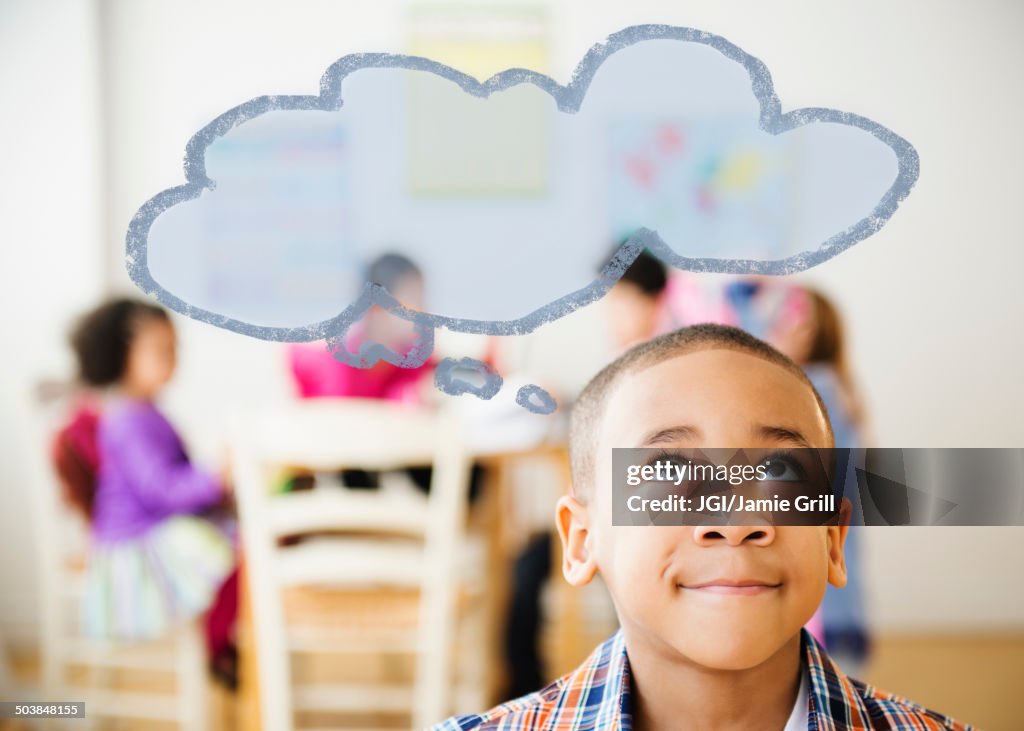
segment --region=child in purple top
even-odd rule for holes
[[[235,563],[230,541],[210,522],[195,515],[222,502],[226,491],[219,477],[191,464],[180,438],[153,402],[172,376],[176,365],[176,336],[165,310],[140,301],[123,299],[106,303],[85,316],[71,336],[82,380],[92,387],[108,389],[97,432],[98,463],[91,517],[92,548],[90,552],[84,607],[85,632],[93,637],[144,639],[161,636],[176,623],[193,618],[208,608],[217,590]]]
[[[98,441],[101,458],[93,516],[92,533],[97,542],[106,543],[139,537],[172,516],[200,511],[220,502],[224,492],[216,475],[190,464],[178,434],[151,401],[122,398],[108,407],[100,423]]]

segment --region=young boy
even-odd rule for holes
[[[621,628],[577,669],[543,689],[482,714],[451,718],[436,729],[492,731],[614,729],[671,730],[694,729],[778,731],[859,729],[966,730],[970,727],[845,676],[803,627],[821,601],[827,581],[839,587],[846,583],[843,553],[846,525],[804,526],[613,526],[611,497],[612,449],[617,447],[706,448],[832,448],[833,437],[825,408],[802,370],[782,354],[741,330],[726,326],[699,325],[669,333],[635,347],[601,371],[583,391],[573,410],[570,440],[574,490],[557,504],[557,526],[564,550],[563,573],[572,585],[588,584],[600,571],[614,602]]]

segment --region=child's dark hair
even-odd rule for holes
[[[629,283],[639,288],[641,292],[651,298],[656,298],[661,295],[667,285],[667,274],[665,265],[658,259],[644,249],[636,259],[625,271],[619,281],[625,283]]]
[[[113,384],[120,380],[125,370],[130,344],[140,320],[154,319],[169,322],[169,315],[160,306],[136,299],[120,298],[106,302],[83,316],[75,326],[70,335],[70,342],[77,359],[80,379],[89,385],[99,387]]]
[[[682,328],[637,345],[606,366],[585,387],[572,408],[569,439],[571,468],[574,494],[582,500],[586,495],[586,488],[593,478],[593,468],[596,457],[598,433],[608,395],[625,374],[643,370],[671,358],[702,350],[725,349],[746,353],[783,367],[804,383],[812,392],[825,419],[831,447],[834,439],[827,409],[819,394],[802,368],[775,348],[739,328],[717,324],[705,323]]]
[[[397,285],[399,281],[406,277],[422,277],[422,273],[418,266],[408,257],[396,252],[388,252],[379,256],[368,265],[366,276],[369,282],[383,286],[390,292]]]
[[[623,273],[618,282],[633,285],[649,298],[655,299],[659,297],[667,287],[668,279],[667,265],[644,248],[637,257]],[[620,242],[614,249],[609,261],[621,247],[624,242]]]

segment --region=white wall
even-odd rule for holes
[[[123,266],[123,248],[128,222],[142,203],[158,191],[183,182],[182,163],[186,141],[201,127],[228,108],[260,94],[316,93],[324,69],[345,52],[363,49],[402,51],[404,6],[394,2],[355,3],[326,0],[305,3],[223,1],[137,2],[130,0],[107,0],[104,42],[108,62],[105,80],[112,105],[108,129],[114,143],[110,152],[112,227],[107,238],[112,242],[107,264],[118,287],[134,290]],[[224,419],[233,407],[250,399],[284,398],[290,391],[280,347],[178,317],[182,353],[181,368],[166,401],[171,415],[189,436],[197,454],[208,459],[222,458]]]
[[[1021,446],[1024,442],[1024,391],[1016,380],[1024,368],[1024,351],[1013,336],[1024,302],[1017,280],[1024,258],[1013,228],[1024,147],[1018,128],[1024,106],[1015,84],[1024,56],[1018,37],[1024,6],[1009,2],[818,3],[808,0],[777,2],[678,2],[563,0],[551,3],[553,75],[563,82],[590,45],[628,24],[652,21],[694,26],[723,35],[769,65],[784,108],[826,105],[870,116],[914,142],[921,156],[921,177],[912,195],[882,232],[806,276],[831,292],[846,313],[857,367],[881,446]],[[406,34],[404,3],[321,0],[300,3],[107,0],[102,13],[110,195],[106,270],[120,287],[129,288],[120,253],[128,221],[139,205],[157,191],[182,182],[181,160],[188,137],[221,110],[262,93],[312,93],[325,66],[342,55],[359,50],[404,51]],[[991,624],[1024,626],[1024,529],[882,529],[871,533],[868,567],[879,625],[892,628]],[[281,397],[287,390],[277,347],[188,321],[182,322],[183,368],[167,403],[203,456],[215,457],[225,408],[248,398]],[[87,4],[51,2],[15,5],[24,16],[10,34],[21,59],[86,57],[96,40],[88,31]],[[86,151],[99,130],[86,124],[82,142],[69,139],[53,113],[14,123],[53,132],[33,135],[20,159],[47,159],[51,165],[35,166],[34,188],[96,191],[97,170]],[[534,348],[561,346],[561,356],[544,360],[552,378],[577,384],[596,368],[601,349],[594,347],[595,311],[585,310],[530,337]],[[96,221],[99,202],[86,196],[55,221],[54,244],[79,252],[67,275],[82,288],[99,262],[75,245]],[[68,307],[58,294],[46,294],[46,317],[21,323],[23,352],[57,362],[53,324]],[[25,63],[16,78],[54,113],[58,102],[43,91],[49,84],[72,88],[84,111],[98,90],[93,82],[70,84],[54,70]],[[34,216],[19,212],[17,238],[35,241]],[[43,255],[37,250],[18,253],[20,270],[42,269]],[[46,199],[34,189],[29,197],[31,210],[46,211]],[[13,402],[21,385],[4,383],[4,405]],[[90,78],[91,61],[83,60],[72,73]],[[37,294],[20,275],[13,292]],[[0,500],[17,503],[7,478]]]
[[[42,375],[63,375],[70,365],[63,337],[72,315],[99,297],[104,267],[100,237],[102,206],[99,148],[100,120],[96,14],[93,3],[80,0],[12,0],[0,4],[0,98],[2,102],[0,145],[0,301],[2,308],[4,345],[0,389],[0,582],[0,616],[23,624],[31,621],[35,604],[33,553],[29,491],[37,479],[39,461],[32,458],[39,442],[31,431],[31,386]]]

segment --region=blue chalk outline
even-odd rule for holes
[[[804,271],[834,257],[879,230],[887,222],[919,178],[919,155],[907,140],[866,117],[827,108],[802,108],[784,114],[766,65],[722,37],[692,28],[663,25],[636,25],[610,35],[607,40],[592,47],[578,65],[569,84],[564,87],[543,74],[520,68],[505,69],[483,82],[450,67],[423,57],[381,53],[363,53],[344,56],[328,68],[320,80],[320,94],[260,96],[226,111],[196,133],[187,144],[184,165],[186,184],[162,191],[142,205],[130,222],[126,240],[126,267],[131,278],[140,289],[174,311],[200,321],[262,340],[294,342],[339,338],[374,304],[422,327],[503,336],[524,334],[602,298],[644,247],[668,265],[693,272],[784,275]],[[155,219],[170,207],[197,198],[204,189],[214,190],[216,183],[205,175],[205,152],[209,145],[238,125],[273,110],[336,111],[342,107],[341,84],[350,73],[367,68],[391,68],[426,71],[457,83],[466,93],[483,98],[521,84],[533,84],[552,96],[561,112],[578,112],[588,87],[604,60],[614,53],[638,42],[667,39],[706,44],[746,68],[760,109],[760,129],[775,135],[815,122],[838,123],[864,129],[893,150],[899,163],[896,180],[869,214],[852,226],[826,240],[816,249],[773,260],[686,257],[675,253],[654,230],[642,229],[632,233],[594,281],[517,319],[493,321],[448,317],[405,309],[383,287],[367,284],[358,299],[333,318],[303,327],[259,326],[196,307],[172,294],[155,281],[148,267],[148,234]],[[381,358],[394,362],[400,357],[378,345],[356,360],[371,365]]]
[[[434,384],[438,389],[447,394],[457,396],[465,393],[469,393],[483,400],[491,400],[500,390],[504,381],[503,377],[490,365],[478,359],[466,357],[457,360],[449,357],[441,360],[436,367],[434,377]],[[455,374],[458,369],[470,370],[480,375],[484,382],[478,386]]]
[[[528,384],[521,387],[517,392],[515,399],[516,403],[523,408],[537,414],[545,415],[553,413],[557,408],[557,403],[550,393],[538,385],[534,384]]]

